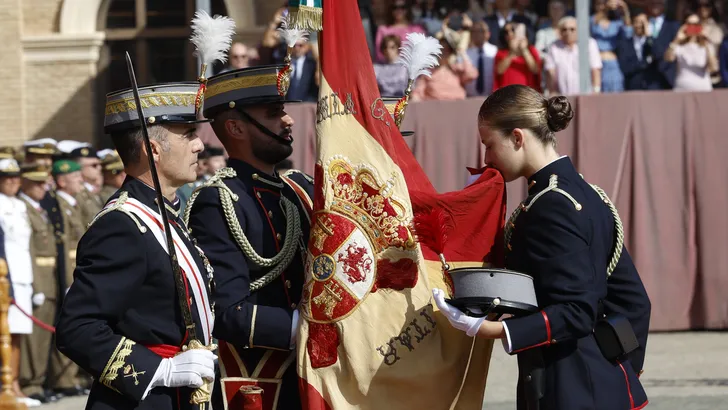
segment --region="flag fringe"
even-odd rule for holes
[[[320,8],[301,5],[300,6],[289,8],[289,23],[291,28],[295,28],[303,30],[316,31],[322,31],[322,21],[323,23],[322,14],[323,10]]]

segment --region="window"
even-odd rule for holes
[[[195,11],[195,0],[108,0],[106,17],[102,22],[105,28],[107,42],[100,66],[101,94],[105,96],[109,92],[129,87],[128,73],[126,66],[125,53],[129,52],[133,62],[138,83],[141,87],[146,84],[180,81],[195,81],[198,69],[196,58],[192,55],[194,47],[189,43],[190,23]],[[211,0],[211,14],[226,14],[224,0]]]

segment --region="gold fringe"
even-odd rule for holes
[[[321,8],[305,6],[299,6],[298,8],[289,8],[289,17],[292,28],[294,28],[312,31],[322,31],[322,10]]]

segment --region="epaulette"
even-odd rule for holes
[[[113,211],[118,211],[130,217],[134,221],[138,228],[141,233],[145,233],[147,231],[147,227],[142,224],[135,215],[123,207],[128,198],[128,191],[122,191],[119,196],[114,203],[107,206],[99,212],[89,224],[88,223],[87,229],[91,227],[95,222],[105,215]]]
[[[303,176],[309,183],[313,184],[313,179],[309,176],[301,171],[293,169],[281,174],[281,179],[295,192],[303,208],[307,210],[306,214],[310,226],[310,217],[312,216],[308,214],[313,212],[313,200],[305,189],[291,177],[294,174]]]
[[[183,221],[186,226],[189,226],[189,220],[192,208],[195,201],[203,189],[211,187],[215,187],[221,190],[226,190],[234,202],[239,199],[237,195],[222,181],[225,179],[236,178],[237,175],[234,169],[229,167],[225,167],[218,170],[212,177],[196,188],[193,191],[185,206],[183,217]]]
[[[295,169],[291,169],[282,174],[283,177],[289,177],[294,174],[299,174],[304,177],[307,181],[313,184],[314,182],[312,177],[305,173],[299,170]]]
[[[572,202],[577,211],[581,211],[583,208],[581,204],[571,195],[567,192],[558,187],[558,177],[556,174],[552,174],[549,179],[549,183],[547,187],[542,190],[535,195],[528,204],[524,201],[514,210],[505,226],[504,233],[504,242],[507,250],[511,250],[510,241],[515,224],[515,221],[522,211],[529,211],[536,201],[548,192],[556,192],[564,196]]]

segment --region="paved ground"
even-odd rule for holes
[[[646,388],[651,404],[647,408],[651,410],[701,410],[728,409],[728,332],[691,332],[683,333],[654,334],[650,336],[644,374],[642,380]],[[515,405],[513,398],[515,390],[516,370],[515,359],[506,355],[500,346],[496,345],[490,369],[491,376],[487,385],[485,402],[483,408],[490,410],[513,409]],[[83,409],[86,398],[71,398],[52,405],[41,406],[41,410],[76,410]]]

